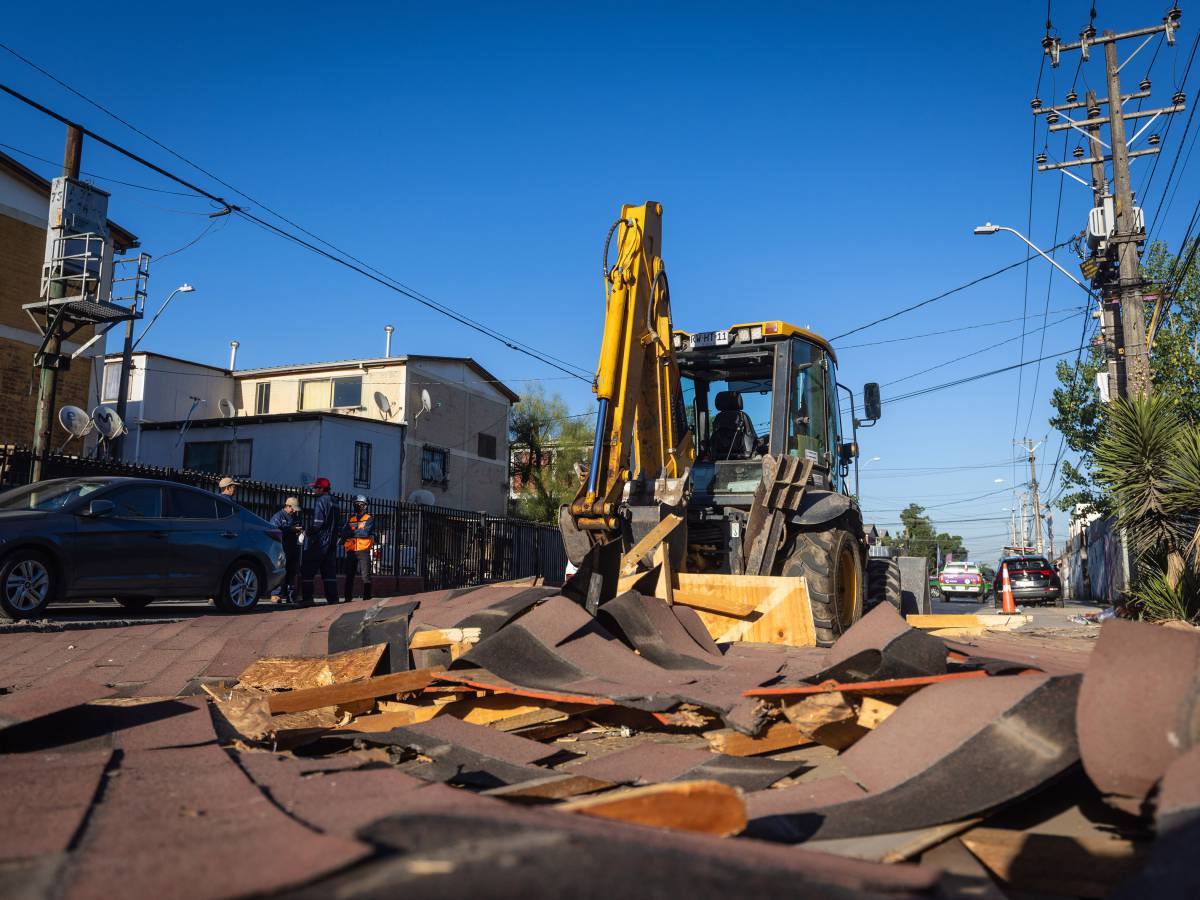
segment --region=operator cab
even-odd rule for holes
[[[732,326],[729,330],[694,334],[675,332],[675,342],[688,424],[693,432],[697,453],[693,476],[694,491],[699,501],[748,507],[754,490],[761,478],[761,460],[764,454],[786,454],[814,460],[814,481],[837,491],[842,488],[842,466],[838,466],[841,428],[836,382],[836,356],[825,340],[806,330],[780,321]]]

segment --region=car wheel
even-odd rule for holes
[[[253,608],[259,601],[265,582],[261,570],[257,564],[246,560],[240,560],[232,565],[226,572],[216,599],[216,606],[226,613],[241,613]]]
[[[31,618],[40,615],[56,595],[57,579],[54,569],[47,557],[37,551],[27,550],[17,552],[8,557],[0,568],[0,613],[11,619]]]
[[[153,602],[153,598],[139,597],[117,597],[116,600],[119,604],[128,609],[143,609]]]

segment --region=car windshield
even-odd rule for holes
[[[59,510],[78,499],[87,496],[105,486],[105,481],[68,480],[59,482],[44,482],[12,490],[0,495],[0,510],[33,510],[48,511]]]

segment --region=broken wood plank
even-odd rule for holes
[[[613,783],[588,776],[568,773],[555,773],[545,777],[503,786],[481,792],[482,794],[509,800],[532,802],[563,799],[608,789],[614,787]]]
[[[964,679],[989,677],[985,670],[971,670],[971,671],[866,682],[848,683],[829,681],[816,685],[799,684],[776,687],[759,687],[743,692],[743,696],[763,698],[780,698],[836,691],[875,695],[908,694],[931,684]]]
[[[744,830],[747,820],[744,800],[736,789],[715,781],[697,780],[652,785],[612,791],[559,804],[554,809],[629,823],[729,837]]]
[[[426,629],[414,631],[410,636],[409,649],[426,649],[451,646],[455,644],[473,644],[479,641],[481,634],[481,628],[447,628],[443,629]]]
[[[218,732],[238,736],[251,741],[265,740],[274,734],[275,728],[267,701],[264,695],[242,691],[235,691],[224,694],[215,691],[206,684],[200,684],[202,688],[214,702],[220,717],[217,721],[225,727],[218,727]]]
[[[271,695],[267,698],[272,714],[287,712],[299,712],[324,706],[334,706],[354,701],[387,696],[425,688],[444,668],[440,666],[379,676],[362,681],[284,692]]]
[[[803,733],[790,722],[779,721],[770,726],[759,736],[749,736],[728,728],[708,732],[703,735],[714,752],[734,756],[751,756],[772,753],[816,742],[811,737]]]
[[[654,526],[627,552],[622,557],[620,563],[620,574],[625,575],[633,574],[636,570],[638,565],[647,559],[655,549],[659,547],[670,534],[683,520],[681,516],[674,514],[668,514]]]
[[[653,559],[659,573],[655,591],[655,595],[666,601],[670,605],[674,605],[674,574],[666,544],[660,544],[655,550]]]
[[[263,690],[294,690],[312,688],[365,679],[373,675],[387,644],[378,644],[319,657],[271,657],[260,659],[248,666],[238,677],[239,686]]]
[[[360,716],[339,727],[338,731],[351,731],[367,733],[384,732],[392,729],[426,722],[442,713],[445,706],[415,706],[407,710],[392,710],[369,715]]]
[[[773,576],[758,576],[677,572],[675,576],[674,585],[677,603],[733,617],[742,618],[753,614],[760,605],[784,586],[794,587],[795,579],[783,579]]]
[[[1140,870],[1145,862],[1146,846],[1115,835],[1102,837],[1080,835],[1068,836],[993,828],[974,828],[959,839],[999,880],[1019,891],[1086,897],[1108,897],[1114,886]]]
[[[906,623],[911,627],[924,629],[985,627],[989,629],[1010,630],[1032,622],[1032,616],[1025,615],[977,614],[911,614],[905,617]]]
[[[858,713],[857,721],[860,726],[867,729],[873,729],[883,722],[890,715],[897,710],[899,706],[874,697],[861,697]]]
[[[795,703],[785,704],[783,710],[788,719],[800,732],[808,735],[817,742],[837,750],[844,750],[870,731],[858,723],[858,714],[856,709],[840,691],[808,696]]]

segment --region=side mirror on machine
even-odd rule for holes
[[[91,501],[86,510],[86,515],[90,517],[100,518],[112,515],[115,508],[111,501],[100,499]]]
[[[864,416],[865,420],[878,420],[881,415],[881,408],[880,387],[878,383],[871,382],[864,385],[863,394]]]
[[[854,459],[858,457],[859,453],[857,442],[846,442],[838,445],[839,455],[839,460],[842,465],[848,465]]]

